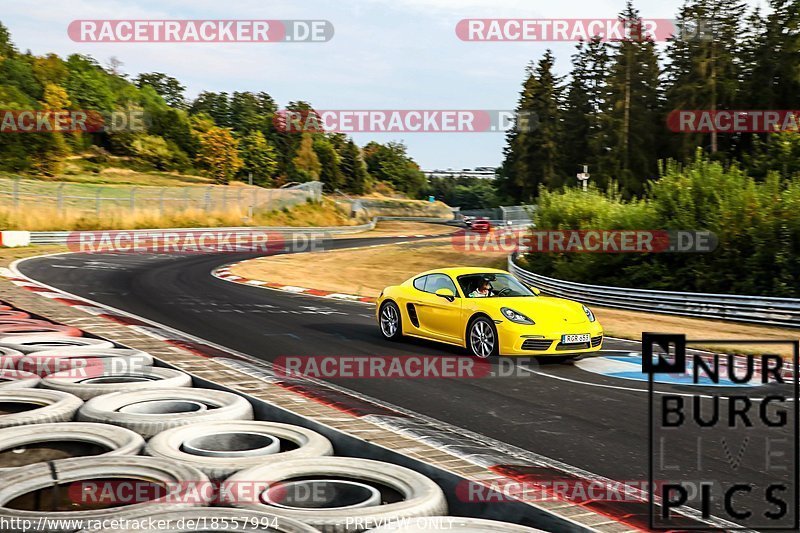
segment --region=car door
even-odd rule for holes
[[[462,299],[453,281],[447,274],[431,274],[427,276],[423,291],[416,291],[416,300],[414,304],[421,332],[432,338],[453,342],[461,342],[461,315]],[[451,301],[434,293],[438,290],[443,288],[450,289],[455,296]]]

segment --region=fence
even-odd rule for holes
[[[500,209],[502,213],[502,221],[507,224],[510,223],[513,225],[520,224],[531,224],[531,215],[536,207],[532,205],[522,205],[520,206],[501,206]]]
[[[105,212],[157,210],[161,213],[189,209],[198,209],[205,212],[224,211],[232,208],[245,209],[274,210],[303,203],[308,199],[320,201],[322,193],[322,183],[310,182],[279,189],[267,189],[248,185],[228,186],[200,186],[166,187],[101,185],[0,178],[0,207],[47,208],[62,211],[68,209],[99,215]]]
[[[510,272],[523,281],[539,288],[544,292],[551,295],[605,307],[652,312],[701,318],[728,320],[775,326],[800,327],[800,300],[789,298],[773,298],[769,297],[662,291],[581,284],[542,276],[526,270],[516,264],[516,253],[508,257],[508,267]]]

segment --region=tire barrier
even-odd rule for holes
[[[447,505],[441,488],[429,478],[405,467],[373,460],[339,457],[323,457],[292,460],[277,464],[262,465],[241,471],[226,480],[221,495],[223,504],[271,512],[279,516],[296,519],[307,523],[326,533],[335,533],[364,530],[363,524],[382,524],[388,521],[406,518],[446,515]]]
[[[95,376],[104,372],[115,373],[141,372],[153,366],[153,359],[150,354],[138,350],[115,348],[104,350],[69,348],[54,350],[45,350],[29,353],[17,359],[17,368],[44,376],[57,372],[71,370],[77,371],[82,368],[93,367],[91,374]],[[82,376],[91,377],[88,368]]]
[[[137,455],[144,445],[144,439],[136,433],[127,429],[113,425],[79,422],[62,422],[56,423],[14,427],[0,430],[0,473],[39,462],[56,460],[73,457],[86,456],[104,457],[116,455]],[[10,450],[14,450],[13,454],[3,453]]]
[[[253,412],[251,404],[244,397],[228,392],[204,389],[175,388],[177,389],[159,389],[118,392],[95,397],[85,403],[78,413],[78,420],[112,424],[128,428],[147,438],[170,428],[198,422],[221,420],[252,420]]]
[[[0,325],[30,325],[28,326],[38,325],[43,326],[52,325],[53,323],[45,320],[30,318],[4,318],[0,317]]]
[[[156,435],[148,441],[145,450],[146,454],[191,465],[201,470],[212,479],[217,480],[226,478],[238,471],[260,465],[272,464],[300,458],[330,456],[334,452],[329,440],[318,433],[302,427],[279,423],[259,421],[215,421],[197,423],[166,430]]]
[[[50,374],[42,380],[41,387],[47,389],[58,390],[72,394],[84,400],[88,400],[94,397],[115,392],[126,392],[149,389],[165,389],[191,386],[192,382],[191,376],[181,371],[168,368],[149,367],[129,372],[120,372],[105,370],[103,362],[99,359],[99,365],[89,365],[85,370],[86,376],[75,377],[73,369]]]
[[[0,342],[0,346],[2,346],[16,350],[23,353],[29,353],[48,350],[62,350],[82,348],[85,349],[109,349],[114,348],[114,343],[106,340],[83,337],[43,336],[41,338],[29,339],[22,338],[10,340],[7,342]]]
[[[169,523],[171,532],[222,531],[305,533],[361,532],[382,524],[375,532],[422,532],[420,524],[435,524],[454,532],[537,533],[536,529],[500,522],[448,516],[443,489],[424,475],[392,463],[347,457],[333,457],[333,447],[327,437],[304,427],[253,419],[253,407],[245,397],[220,390],[192,388],[192,376],[179,370],[154,366],[151,354],[83,335],[78,329],[49,322],[0,304],[0,335],[0,517],[10,533],[27,533],[24,524],[45,524],[46,531],[71,533],[90,522],[130,520],[140,524]],[[156,533],[150,529],[131,529],[129,524],[123,529],[102,529],[111,533]],[[83,529],[82,533],[97,533],[101,530]]]
[[[36,389],[21,389],[19,390],[0,390],[0,428],[33,424],[71,421],[79,408],[83,405],[83,401],[71,394],[59,391]]]
[[[31,319],[30,314],[22,311],[12,309],[8,306],[4,306],[3,305],[4,309],[0,310],[0,318],[5,319]]]
[[[154,523],[168,524],[168,531],[172,533],[193,533],[198,530],[189,527],[185,524],[209,524],[212,528],[214,523],[219,524],[219,529],[203,529],[204,532],[212,533],[216,531],[223,532],[234,531],[244,533],[269,532],[278,533],[320,533],[317,529],[304,523],[268,513],[250,510],[214,507],[216,508],[192,508],[179,511],[147,511],[135,513],[123,511],[117,515],[117,519],[137,521],[141,524]],[[156,533],[151,529],[110,529],[106,528],[102,530],[95,529],[89,530],[83,530],[77,533],[136,533]]]
[[[0,369],[0,391],[5,391],[13,389],[19,389],[34,388],[38,386],[41,380],[39,376],[33,373],[12,369]]]
[[[73,532],[76,526],[69,527],[69,520],[104,520],[116,518],[121,511],[152,511],[208,505],[213,497],[208,491],[210,483],[203,473],[192,467],[149,457],[135,456],[112,456],[108,457],[84,457],[58,460],[47,463],[38,463],[4,472],[0,482],[0,514],[11,527],[6,532],[23,533],[20,522],[49,523],[48,532]],[[116,490],[124,484],[133,485],[133,490]],[[51,520],[56,517],[62,520]]]
[[[25,355],[18,350],[7,347],[0,346],[0,369],[5,370],[18,370],[18,361]]]
[[[6,324],[0,326],[0,344],[14,343],[22,340],[24,341],[37,340],[54,337],[81,337],[82,333],[80,329],[69,326],[53,324],[46,325],[30,324]]]

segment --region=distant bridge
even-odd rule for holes
[[[456,170],[452,169],[440,170],[422,170],[426,177],[431,178],[454,178],[467,177],[487,179],[492,179],[496,178],[496,169],[489,167],[478,167],[474,169],[468,169]]]

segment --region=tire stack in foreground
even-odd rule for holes
[[[52,322],[0,303],[0,518],[6,531],[112,532],[199,531],[270,531],[292,533],[363,531],[413,532],[446,529],[453,532],[537,531],[508,523],[447,516],[446,498],[440,487],[422,474],[394,464],[350,457],[336,457],[329,439],[304,427],[254,419],[253,407],[246,398],[229,392],[193,387],[191,376],[174,369],[153,366],[153,358],[147,353],[115,345],[109,341],[85,336],[81,330]]]

